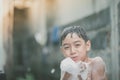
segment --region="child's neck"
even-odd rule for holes
[[[85,62],[87,63],[91,62],[92,59],[88,57],[86,57],[83,62]]]

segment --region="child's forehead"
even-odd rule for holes
[[[82,39],[83,41],[82,37],[80,37],[75,33],[68,33],[70,34],[66,35],[65,40],[64,38],[63,42],[68,42],[72,40],[72,41],[76,41],[77,39],[77,41]]]

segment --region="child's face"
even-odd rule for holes
[[[90,49],[91,46],[90,41],[85,42],[84,40],[75,33],[71,34],[70,32],[62,42],[62,51],[65,57],[69,57],[76,62],[81,61],[85,61],[85,60],[87,57],[87,53]]]

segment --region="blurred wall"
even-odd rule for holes
[[[77,21],[75,20],[81,19],[95,13],[97,13],[106,8],[109,6],[109,0],[57,0],[58,7],[57,12],[57,23],[60,25],[65,25],[74,21]]]
[[[13,52],[12,38],[12,34],[13,20],[13,9],[14,5],[13,7],[14,3],[13,5],[13,0],[0,0],[0,7],[1,5],[0,10],[1,14],[2,12],[0,19],[0,36],[1,34],[0,41],[1,39],[0,46],[1,44],[0,51],[1,51],[0,54],[1,54],[0,57],[0,62],[1,60],[0,64],[1,64],[3,69],[8,76],[7,75],[7,79],[11,77],[13,69],[13,54],[12,50]]]
[[[32,34],[33,35],[37,36],[38,40],[38,41],[41,45],[45,45],[47,40],[47,29],[46,22],[47,24],[46,15],[46,4],[47,4],[46,0],[37,0],[33,1],[31,5],[34,5],[29,7],[29,10],[28,17],[29,15],[28,19],[29,17],[30,30]]]
[[[5,52],[3,46],[3,0],[0,0],[0,71],[1,71],[5,70],[3,69],[6,61],[6,57]]]

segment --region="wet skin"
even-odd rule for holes
[[[89,65],[91,69],[88,76],[87,80],[107,80],[105,70],[105,64],[101,57],[90,58],[87,56],[89,49],[90,51],[91,45],[91,44],[89,40],[86,42],[80,37],[75,33],[71,34],[72,33],[69,33],[62,42],[62,46],[61,51],[62,49],[63,55],[66,57],[70,57],[73,61],[77,62],[76,63],[80,61],[84,62],[89,63]],[[63,75],[61,78],[61,80],[71,80],[70,78],[72,75],[68,73],[65,72],[61,74]],[[82,80],[79,74],[78,77],[79,79],[77,80]]]

